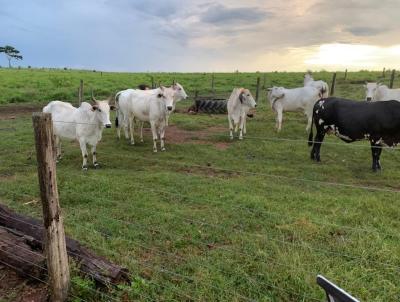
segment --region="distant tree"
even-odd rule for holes
[[[23,58],[19,51],[13,47],[8,45],[7,45],[3,47],[0,47],[0,53],[4,53],[6,56],[8,60],[9,64],[9,68],[11,68],[11,60],[14,59],[18,60],[22,60]]]

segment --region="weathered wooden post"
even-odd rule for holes
[[[344,76],[344,80],[348,79],[347,78],[347,74],[348,70],[346,68]]]
[[[256,103],[258,103],[259,98],[260,82],[260,77],[257,77],[256,92]]]
[[[80,82],[79,93],[79,107],[83,101],[83,88],[84,90],[83,86],[84,88],[83,84],[83,80],[81,78]]]
[[[214,74],[212,74],[211,83],[211,89],[213,94],[215,94],[215,87],[214,84],[215,86],[215,81]]]
[[[385,78],[385,72],[386,72],[385,68],[383,68],[382,75],[383,78]]]
[[[336,82],[336,77],[337,73],[335,73],[337,72],[333,73],[331,87],[330,91],[330,95],[334,95]]]
[[[391,89],[393,88],[395,76],[395,69],[393,69],[391,75],[389,87]]]
[[[266,89],[267,88],[266,85],[266,74],[264,74],[263,77],[263,84],[262,89]]]
[[[63,221],[59,200],[56,176],[56,156],[52,122],[50,113],[34,113],[32,117],[35,136],[36,149],[38,166],[38,176],[41,196],[44,226],[45,228],[45,249],[51,294],[51,301],[56,302],[66,301],[68,295],[70,280],[70,276]]]
[[[152,84],[151,85],[152,89],[155,89],[155,85],[154,76],[151,76],[151,82]]]

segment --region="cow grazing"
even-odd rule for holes
[[[87,145],[91,145],[93,164],[95,168],[99,167],[97,160],[96,146],[102,137],[102,132],[104,128],[111,128],[110,115],[110,110],[114,110],[114,106],[110,106],[108,101],[100,101],[94,100],[93,104],[83,102],[78,109],[69,103],[58,101],[53,101],[43,108],[43,112],[47,113],[51,113],[53,123],[53,127],[56,140],[57,159],[61,159],[61,139],[77,140],[79,142],[83,160],[82,169],[87,171],[87,160],[88,156],[87,149]]]
[[[233,124],[235,127],[235,132],[237,132],[239,126],[239,140],[243,139],[243,134],[245,135],[247,131],[246,126],[246,117],[248,113],[251,108],[255,108],[257,105],[253,97],[248,89],[240,88],[234,88],[229,99],[228,98],[227,106],[228,118],[229,122],[230,138],[233,139]]]
[[[400,89],[391,89],[387,87],[387,86],[380,83],[370,83],[366,82],[364,85],[365,90],[366,94],[366,101],[384,101],[395,100],[400,101]]]
[[[321,80],[315,81],[311,75],[311,74],[308,73],[304,75],[304,80],[303,82],[304,86],[311,86],[317,89],[321,92],[321,97],[323,98],[327,98],[329,95],[329,87],[327,83]]]
[[[395,101],[377,102],[362,102],[354,101],[338,98],[330,97],[330,98],[318,100],[313,109],[313,119],[316,129],[316,134],[313,141],[313,132],[311,128],[309,139],[309,146],[312,146],[311,155],[311,159],[320,162],[320,148],[326,133],[333,133],[344,141],[348,143],[367,138],[370,142],[372,154],[372,170],[376,171],[381,169],[380,156],[383,145],[394,146],[400,141],[400,102]]]
[[[128,90],[121,91],[116,94],[116,99],[118,99],[117,120],[119,121],[118,124],[116,122],[117,130],[117,135],[120,139],[120,129],[119,124],[120,122],[124,130],[126,139],[129,139],[129,133],[130,137],[131,144],[135,145],[134,138],[134,116],[131,114],[129,114],[130,110],[130,105],[132,95],[138,90],[132,89],[126,89]],[[176,103],[183,99],[187,99],[187,95],[182,85],[178,83],[174,83],[171,87],[164,89],[173,91],[173,107],[171,111],[167,111],[166,122],[166,126],[168,126],[169,118],[170,115],[173,111],[175,109]],[[142,143],[143,141],[143,130],[144,120],[140,124],[140,137]],[[146,90],[142,93],[152,93],[158,89],[141,89],[139,90]]]
[[[117,94],[116,98],[116,102],[119,112],[123,112],[124,124],[128,119],[130,122],[131,140],[131,144],[134,144],[134,140],[133,136],[134,130],[134,118],[142,122],[150,122],[153,138],[153,151],[157,153],[157,140],[161,139],[161,151],[165,151],[165,146],[164,142],[165,138],[166,120],[167,112],[172,110],[173,106],[175,90],[171,88],[162,87],[152,90],[145,90],[147,91],[129,89]],[[118,114],[116,120],[116,125],[118,128],[120,114]]]
[[[268,88],[268,97],[272,109],[276,114],[276,127],[278,132],[281,131],[282,125],[283,116],[283,112],[291,112],[302,111],[307,116],[308,120],[306,131],[310,129],[312,122],[312,112],[314,104],[320,99],[321,95],[320,91],[318,89],[311,86],[307,86],[299,88],[289,89],[281,87],[276,87]]]

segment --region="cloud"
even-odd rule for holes
[[[258,23],[264,20],[268,17],[272,16],[272,13],[265,11],[262,9],[254,7],[239,7],[233,8],[225,6],[221,4],[212,4],[204,11],[200,17],[200,20],[203,22],[212,24],[217,25],[245,24],[249,24]]]
[[[351,27],[348,27],[343,30],[349,32],[355,36],[374,36],[388,30],[387,28],[376,28],[364,26],[355,26]]]

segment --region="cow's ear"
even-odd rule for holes
[[[116,110],[116,107],[114,105],[110,105],[110,110]]]
[[[98,110],[99,109],[98,105],[92,105],[92,111]]]
[[[239,95],[239,99],[242,104],[244,100],[244,92],[241,92]]]
[[[272,88],[267,88],[267,91],[272,91],[274,89]]]

